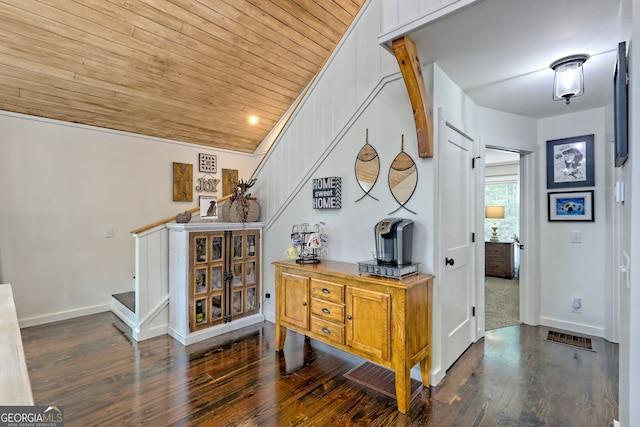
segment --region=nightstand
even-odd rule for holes
[[[513,242],[485,242],[485,275],[490,276],[500,277],[508,279],[512,278],[514,266],[514,246]]]

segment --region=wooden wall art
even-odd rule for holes
[[[173,201],[180,201],[193,202],[193,164],[188,164],[173,162]]]
[[[407,208],[406,204],[412,196],[417,186],[418,175],[417,166],[411,157],[404,152],[404,135],[402,135],[401,152],[395,158],[390,166],[388,178],[389,187],[393,196],[400,205],[400,207],[389,214],[392,214],[403,208],[414,214],[417,213]]]
[[[223,193],[223,197],[228,195],[232,195],[235,188],[238,182],[238,170],[230,169],[226,169],[222,168]]]
[[[378,179],[380,168],[380,159],[377,152],[374,147],[369,144],[368,139],[368,128],[366,131],[366,141],[364,146],[360,150],[357,156],[355,164],[355,173],[358,184],[365,193],[356,202],[361,200],[365,197],[368,196],[377,201],[379,200],[370,194],[370,192]]]

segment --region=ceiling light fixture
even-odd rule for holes
[[[258,117],[253,115],[251,117],[250,115],[248,120],[250,124],[254,125],[258,123]]]
[[[583,54],[578,54],[565,57],[553,62],[549,67],[555,71],[553,94],[553,99],[557,101],[564,99],[568,105],[572,97],[582,96],[584,89],[584,85],[583,64],[589,59],[589,55]]]

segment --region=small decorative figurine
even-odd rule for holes
[[[176,222],[179,223],[187,223],[191,220],[192,214],[188,211],[184,211],[186,212],[181,213],[176,216]]]

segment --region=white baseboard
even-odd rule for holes
[[[112,304],[111,311],[119,318],[130,328],[133,330],[135,327],[137,322],[137,318],[135,314],[125,306],[121,302],[114,298],[112,298]]]
[[[266,317],[262,314],[256,314],[227,323],[190,333],[188,335],[184,336],[174,329],[169,326],[167,333],[183,345],[187,346],[203,340],[217,336],[229,332],[234,331],[243,327],[263,322]]]
[[[20,328],[36,326],[79,317],[110,311],[112,308],[112,303],[103,304],[60,312],[20,319],[19,322]]]
[[[134,328],[132,334],[134,339],[138,342],[153,338],[164,335],[166,335],[169,333],[169,329],[168,325],[162,325],[152,328],[148,327],[143,330],[138,330]]]
[[[271,312],[263,312],[265,319],[266,320],[270,322],[275,324],[275,313]]]
[[[432,386],[436,386],[444,379],[446,372],[443,370],[439,368],[434,370],[433,367],[430,376],[430,385]]]
[[[540,316],[540,325],[559,329],[570,332],[578,333],[592,336],[597,337],[604,338],[604,328],[579,323],[575,322],[570,322],[563,320],[556,319]]]

